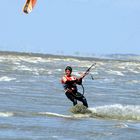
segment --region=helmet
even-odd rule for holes
[[[72,67],[68,66],[65,68],[65,71],[68,70],[71,72],[72,72]]]

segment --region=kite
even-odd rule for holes
[[[37,1],[38,0],[26,0],[26,1],[23,7],[23,12],[27,14],[29,14],[33,9]]]

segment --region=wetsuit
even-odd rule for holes
[[[64,75],[66,76],[63,76],[61,82],[63,85],[65,91],[65,95],[66,95],[68,99],[72,101],[74,106],[77,104],[77,100],[82,102],[84,106],[88,107],[87,101],[85,97],[79,92],[78,91],[76,84],[81,85],[82,83],[82,78],[79,79],[73,76],[67,77],[69,76]]]

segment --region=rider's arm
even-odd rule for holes
[[[76,80],[76,84],[81,85],[82,83],[82,78],[77,78]]]

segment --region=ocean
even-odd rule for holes
[[[6,52],[0,52],[0,140],[121,140],[140,140],[140,56],[131,55],[113,55],[95,58],[89,57],[78,57],[37,54],[28,53]],[[64,75],[64,70],[67,65],[73,66],[73,75],[79,77],[81,72],[85,72],[87,68],[91,66],[95,62],[96,66],[92,68],[90,74],[85,77],[83,81],[85,92],[84,94],[89,104],[89,110],[93,113],[87,114],[74,114],[69,111],[72,106],[72,102],[68,100],[64,93],[63,88],[60,82],[61,77]],[[80,85],[78,90],[82,92]],[[94,81],[91,77],[91,74],[94,78]]]

